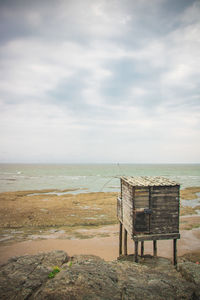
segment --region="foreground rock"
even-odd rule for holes
[[[53,299],[66,300],[70,299],[77,300],[104,299],[109,300],[120,299],[154,299],[159,300],[168,299],[199,299],[198,288],[200,284],[200,266],[190,262],[181,263],[178,267],[179,272],[176,271],[167,259],[160,258],[155,260],[151,257],[147,257],[137,265],[131,261],[123,260],[110,262],[106,262],[100,258],[95,256],[86,256],[82,255],[71,258],[63,251],[55,251],[45,254],[40,254],[33,256],[25,256],[11,259],[6,265],[1,266],[0,277],[0,299]],[[60,267],[60,272],[56,274],[54,278],[49,278],[48,276],[55,266]]]

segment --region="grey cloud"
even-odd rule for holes
[[[127,160],[132,160],[132,153],[135,153],[135,159],[145,156],[141,149],[149,148],[148,160],[170,160],[170,155],[163,158],[162,151],[165,142],[184,157],[191,157],[192,161],[200,159],[196,150],[199,127],[199,102],[200,96],[199,85],[200,71],[199,58],[199,42],[200,23],[197,17],[200,7],[197,1],[173,0],[128,0],[98,1],[94,0],[56,1],[7,1],[0,1],[0,64],[1,70],[0,83],[1,131],[3,159],[9,157],[16,161],[19,156],[23,156],[24,141],[28,140],[30,155],[26,153],[27,160],[39,149],[34,145],[42,145],[42,149],[37,156],[42,160],[47,151],[50,159],[51,153],[54,149],[53,158],[60,154],[58,149],[51,146],[59,143],[59,148],[67,149],[69,155],[79,158],[79,149],[84,149],[83,154],[88,153],[88,147],[92,148],[93,155],[91,159],[98,161],[118,159],[128,150]],[[192,150],[189,155],[184,154],[185,140],[190,140]],[[61,160],[65,160],[65,150],[63,150]],[[105,143],[110,152],[105,154]],[[47,137],[50,129],[52,137]],[[84,161],[84,154],[79,160]],[[12,149],[16,149],[16,155]]]
[[[114,105],[119,103],[123,104],[124,103],[128,106],[142,106],[145,110],[154,109],[154,106],[158,104],[161,101],[160,96],[160,91],[158,87],[158,83],[161,71],[159,70],[150,68],[147,62],[144,62],[131,59],[122,59],[111,63],[107,66],[112,73],[112,77],[106,80],[105,81],[101,89],[102,95],[109,101]]]

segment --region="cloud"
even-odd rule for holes
[[[135,1],[90,1],[60,1],[1,1],[0,18],[0,71],[0,132],[1,142],[0,161],[17,162],[114,162],[118,161],[135,162],[200,162],[199,145],[200,65],[200,23],[199,19],[200,5],[198,1],[141,0]]]

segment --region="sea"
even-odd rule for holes
[[[0,164],[0,192],[32,190],[54,189],[57,190],[74,189],[74,193],[91,192],[118,192],[120,188],[120,176],[163,176],[175,181],[180,184],[182,189],[186,187],[200,186],[200,164],[122,164],[116,163],[118,164]]]

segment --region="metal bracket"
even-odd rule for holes
[[[144,211],[145,214],[152,214],[152,209],[149,209],[145,208]]]

